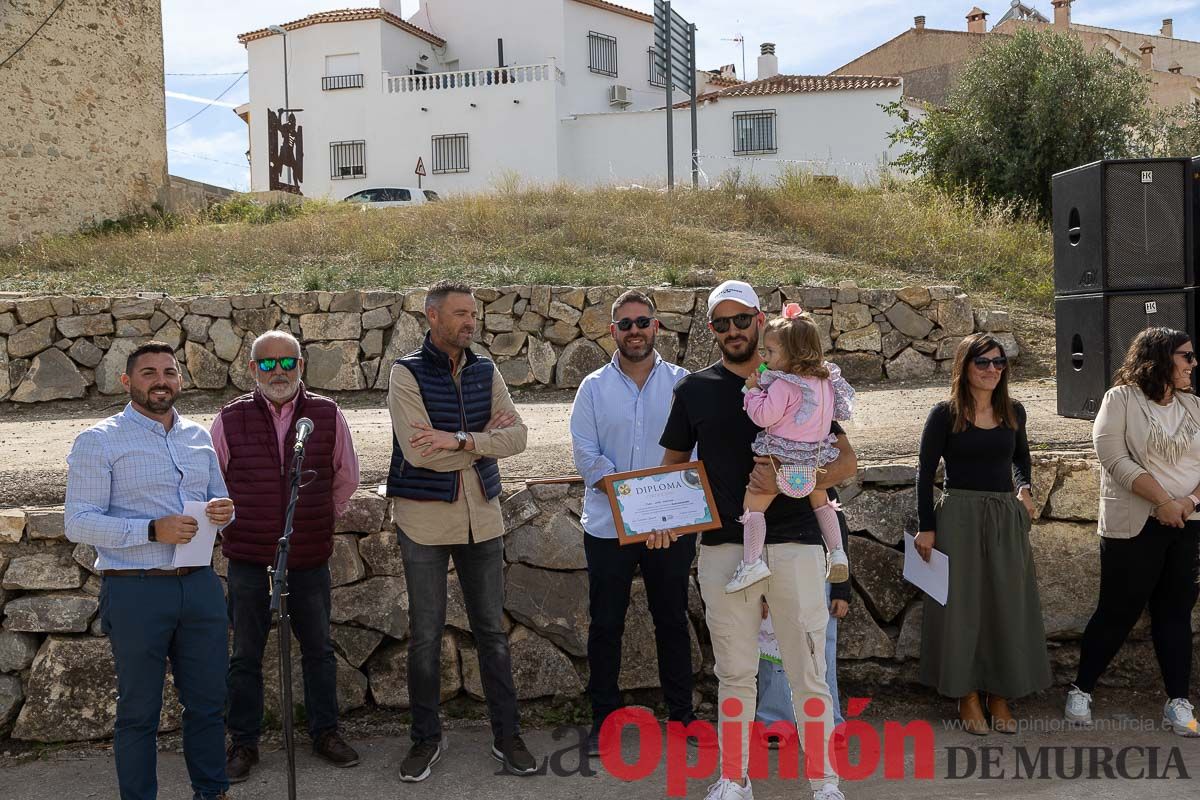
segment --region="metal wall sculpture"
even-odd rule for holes
[[[303,195],[300,186],[303,180],[303,127],[297,124],[295,114],[282,109],[278,112],[268,109],[268,118],[269,188]]]

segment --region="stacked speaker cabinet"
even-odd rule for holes
[[[1104,160],[1059,173],[1052,178],[1052,207],[1058,395],[1059,415],[1092,420],[1133,338],[1146,327],[1165,326],[1196,334],[1195,252],[1193,213],[1196,187],[1191,159]]]

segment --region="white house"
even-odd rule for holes
[[[652,16],[601,0],[425,0],[407,21],[399,16],[399,0],[380,0],[380,7],[329,11],[239,36],[248,53],[250,99],[236,111],[249,123],[252,191],[272,188],[272,136],[267,119],[278,109],[291,108],[302,133],[302,146],[285,147],[274,174],[284,183],[293,170],[303,195],[339,199],[366,188],[415,185],[418,160],[427,174],[422,184],[441,193],[487,190],[501,175],[514,174],[527,183],[628,184],[664,185],[666,177],[665,80],[654,64]],[[773,45],[763,45],[757,82],[731,80],[730,70],[699,73],[698,139],[706,181],[732,169],[768,179],[791,165],[857,182],[870,178],[889,158],[887,133],[894,124],[879,107],[902,96],[898,77],[780,76]],[[676,182],[687,183],[690,166],[690,114],[676,108]]]

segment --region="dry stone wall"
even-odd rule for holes
[[[9,509],[0,512],[0,735],[46,742],[96,739],[109,735],[115,711],[113,662],[98,619],[99,578],[94,574],[94,550],[64,539],[62,509]],[[504,607],[518,698],[581,697],[587,678],[588,583],[579,518],[582,485],[531,485],[504,498],[506,574]],[[847,693],[915,685],[919,653],[922,600],[902,578],[901,534],[915,526],[914,466],[894,464],[864,467],[840,492],[849,521],[854,596],[849,615],[839,627],[839,678]],[[332,572],[332,635],[337,653],[338,703],[347,711],[366,706],[400,709],[409,708],[406,651],[409,603],[402,559],[384,499],[360,490],[338,522]],[[1031,535],[1054,675],[1058,685],[1071,682],[1078,660],[1078,640],[1094,608],[1098,590],[1098,540],[1094,527],[1099,495],[1097,463],[1072,455],[1046,454],[1034,460],[1037,516]],[[462,696],[482,702],[481,680],[460,586],[455,574],[449,575],[447,625],[441,653],[442,701]],[[640,577],[635,582],[626,627],[620,685],[625,690],[656,688],[658,678],[653,627]],[[1143,619],[1103,680],[1109,685],[1156,685],[1159,680],[1147,623]],[[693,574],[689,604],[693,662],[702,695],[711,702],[715,696],[710,639],[704,623],[704,606]],[[274,639],[264,660],[268,709],[278,708]],[[161,725],[167,730],[179,725],[180,710],[168,681]],[[213,563],[222,576],[226,563],[217,550]]]
[[[119,379],[129,352],[152,338],[172,344],[184,369],[184,388],[219,391],[231,386],[248,391],[254,382],[246,367],[253,338],[270,329],[287,329],[303,341],[307,384],[322,391],[386,390],[391,361],[419,346],[425,329],[424,288],[402,291],[303,292],[183,298],[146,294],[127,297],[46,297],[0,296],[0,402],[29,403],[124,393]],[[975,309],[969,297],[956,287],[911,287],[894,290],[862,289],[849,282],[836,287],[759,287],[764,311],[778,314],[784,302],[798,302],[815,314],[827,350],[852,382],[923,379],[948,370],[948,362],[961,338],[977,330],[994,332],[1014,359],[1020,352],[1006,311]],[[609,359],[616,346],[608,331],[612,303],[625,287],[563,287],[520,285],[475,290],[480,322],[475,349],[493,358],[510,386],[572,388]],[[650,288],[662,325],[657,348],[665,359],[698,370],[718,357],[706,321],[708,289]]]

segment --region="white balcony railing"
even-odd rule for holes
[[[436,72],[416,75],[398,76],[386,75],[386,92],[390,94],[438,91],[553,81],[564,82],[564,73],[553,63],[449,72]]]

